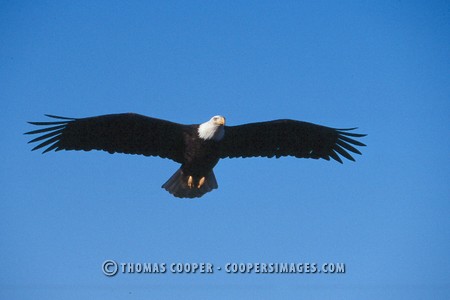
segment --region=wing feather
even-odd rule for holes
[[[333,149],[337,152],[342,156],[348,159],[348,160],[355,161],[355,159],[346,151],[338,145],[336,144]]]
[[[343,163],[341,159],[333,149],[332,151],[330,151],[329,155],[335,160],[342,164]]]
[[[349,144],[339,139],[338,139],[336,143],[342,147],[354,153],[362,155],[361,154],[361,152]]]
[[[340,140],[345,141],[351,144],[359,146],[364,146],[366,145],[362,143],[353,139],[351,139],[345,136],[341,133],[339,137]],[[363,136],[365,136],[364,134]]]
[[[61,130],[54,131],[44,135],[40,136],[39,136],[36,138],[28,142],[28,143],[32,143],[45,139],[50,138],[58,134],[63,132],[64,129],[59,129]]]
[[[36,134],[40,133],[47,132],[64,128],[67,126],[65,125],[58,125],[60,126],[49,127],[32,131],[25,133],[26,134]],[[28,123],[35,125],[31,122]]]
[[[30,124],[38,126],[50,126],[44,128],[31,131],[25,134],[44,134],[30,141],[30,143],[43,141],[31,150],[36,150],[44,147],[49,146],[43,153],[53,150],[57,151],[64,150],[82,150],[86,151],[95,150],[102,150],[112,153],[116,153],[139,154],[147,156],[159,156],[164,158],[168,158],[181,163],[183,162],[183,129],[184,125],[154,118],[147,117],[139,114],[128,113],[126,114],[114,114],[78,119],[47,115],[46,116],[65,121],[45,122],[29,122]]]
[[[358,154],[362,153],[352,145],[365,146],[364,144],[349,137],[359,138],[366,135],[348,132],[357,128],[337,129],[306,122],[291,120],[276,120],[274,121],[253,123],[236,126],[225,126],[225,136],[221,143],[221,158],[248,157],[271,157],[292,156],[300,158],[310,158],[317,159],[321,158],[327,160],[331,158],[341,163],[343,162],[339,155],[350,160],[354,161],[354,158],[350,155],[348,151]]]

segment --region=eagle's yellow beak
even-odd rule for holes
[[[216,120],[216,124],[221,125],[223,125],[221,126],[225,125],[226,121],[224,117],[221,117]]]

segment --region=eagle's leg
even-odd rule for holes
[[[205,181],[205,177],[202,177],[199,181],[197,188],[200,189],[203,185]]]
[[[187,184],[190,189],[192,189],[193,185],[194,186],[193,182],[193,178],[194,177],[190,176],[189,175]]]

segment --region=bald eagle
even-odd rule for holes
[[[40,134],[28,143],[41,142],[32,151],[48,146],[43,152],[66,150],[103,150],[111,153],[141,154],[147,156],[157,156],[170,159],[182,165],[161,187],[176,197],[183,198],[200,197],[218,187],[213,168],[221,158],[252,157],[272,157],[293,156],[299,158],[309,158],[342,161],[339,155],[349,160],[355,161],[348,151],[361,154],[353,145],[366,146],[355,139],[366,135],[348,132],[357,128],[337,129],[300,121],[286,119],[246,124],[237,126],[225,126],[225,117],[215,116],[205,123],[193,125],[185,125],[132,113],[104,115],[77,119],[49,115],[45,116],[58,120],[47,122],[29,122],[30,124],[45,127],[24,134]]]

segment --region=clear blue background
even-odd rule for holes
[[[449,198],[450,152],[449,125],[450,69],[450,2],[444,1],[0,1],[1,188],[0,193],[0,299],[70,299],[231,298],[242,296],[247,298],[370,299],[450,299],[450,203]],[[226,116],[229,125],[283,118],[292,118],[340,128],[359,126],[358,132],[370,134],[364,140],[368,145],[354,164],[289,158],[221,160],[215,169],[220,188],[198,200],[175,199],[160,187],[179,166],[172,161],[141,156],[111,155],[104,152],[60,152],[43,155],[31,151],[23,132],[34,129],[26,121],[45,121],[44,113],[75,117],[82,117],[121,112],[134,112],[187,124],[202,122],[219,113]],[[346,274],[234,275],[220,271],[212,275],[120,274],[110,279],[101,272],[101,263],[108,258],[123,262],[210,262],[221,267],[227,262],[345,262]]]

